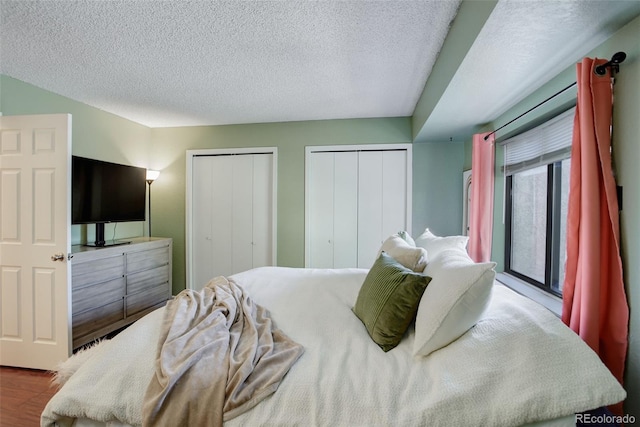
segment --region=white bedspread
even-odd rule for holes
[[[224,424],[230,426],[276,425],[321,426],[440,426],[513,426],[570,415],[575,412],[615,403],[625,398],[625,392],[591,350],[552,314],[540,306],[499,285],[495,287],[490,307],[481,321],[457,341],[425,358],[414,358],[412,354],[413,332],[409,332],[399,346],[385,354],[371,341],[363,325],[351,311],[367,270],[319,270],[266,267],[233,276],[258,303],[269,309],[276,325],[290,337],[305,347],[305,352],[283,380],[277,392],[249,411]],[[43,425],[71,407],[70,416],[139,425],[142,396],[153,371],[153,351],[161,315],[155,312],[123,332],[111,342],[99,347],[47,406],[43,415]]]
[[[257,405],[267,396],[276,391],[282,379],[303,352],[303,348],[275,327],[266,309],[256,304],[234,280],[220,276],[213,279],[200,291],[184,290],[167,303],[158,345],[155,374],[146,391],[143,407],[143,426],[222,426],[224,420],[231,419]]]

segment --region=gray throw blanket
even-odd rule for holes
[[[303,348],[275,328],[266,309],[254,303],[232,279],[217,276],[200,292],[185,290],[167,304],[157,351],[156,371],[146,391],[143,408],[143,426],[221,426],[224,420],[232,419],[251,408],[276,390],[283,377],[303,353]]]

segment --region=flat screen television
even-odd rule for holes
[[[92,246],[108,246],[114,244],[121,244],[127,242],[106,242],[104,238],[104,223],[145,221],[146,169],[76,156],[72,156],[72,224],[96,224],[96,241],[87,245]]]

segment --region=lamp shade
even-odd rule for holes
[[[153,181],[159,177],[160,173],[160,171],[147,169],[146,174],[146,180],[149,181]]]

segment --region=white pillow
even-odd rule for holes
[[[427,251],[422,248],[412,246],[405,240],[396,233],[385,240],[382,245],[377,255],[376,259],[380,257],[380,255],[383,251],[405,267],[419,273],[423,271],[427,264]]]
[[[448,249],[461,249],[465,250],[468,242],[468,236],[449,236],[441,237],[434,235],[427,227],[421,236],[415,239],[415,246],[424,248],[428,253],[431,259],[434,259],[442,251]]]
[[[474,263],[464,250],[458,249],[445,250],[431,260],[424,271],[424,274],[433,278],[421,298],[416,317],[415,326],[414,356],[426,356],[456,340],[477,323],[488,305],[495,276],[495,262]]]
[[[402,231],[398,232],[398,236],[399,236],[407,242],[410,246],[415,247],[416,247],[416,244],[414,240],[411,236],[407,231]]]

